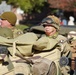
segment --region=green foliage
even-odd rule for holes
[[[41,12],[41,8],[44,6],[45,0],[7,0],[7,2],[8,4],[19,5],[21,8],[22,9],[27,13],[30,13],[34,11],[35,12]]]
[[[54,8],[51,8],[53,9],[49,9],[51,10],[51,14],[54,14],[58,12],[58,9]]]
[[[0,0],[0,4],[1,2],[3,0]]]
[[[75,4],[73,4],[76,9],[76,2],[73,3]]]
[[[33,2],[34,6],[33,9],[34,7],[34,11],[36,11],[40,13],[42,8],[44,5],[44,0],[38,0],[36,1],[34,0],[34,4]]]

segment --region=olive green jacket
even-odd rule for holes
[[[37,38],[36,34],[32,33],[29,32],[29,33],[24,34],[17,37],[13,39],[9,39],[2,36],[0,36],[0,44],[3,45],[7,46],[8,49],[12,56],[13,54],[13,57],[15,53],[16,53],[24,55],[30,55],[32,52],[32,47],[35,42],[38,38]]]
[[[70,48],[71,49],[69,44],[67,42],[63,43],[60,43],[60,41],[64,41],[67,40],[66,37],[65,37],[61,35],[56,35],[58,36],[52,37],[44,36],[37,40],[34,45],[33,47],[35,50],[44,51],[50,50],[51,52],[51,50],[56,48],[60,50],[61,53],[62,51],[63,55],[63,56],[67,56],[69,52],[70,50],[71,52]]]
[[[15,28],[9,29],[11,28],[1,27],[0,28],[0,36],[2,36],[9,39],[15,38],[23,34],[23,31],[14,27]]]

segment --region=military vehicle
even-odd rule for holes
[[[65,57],[61,57],[60,54],[61,56],[61,52],[57,51],[52,50],[54,51],[50,52],[47,52],[47,55],[46,52],[33,55],[32,54],[28,57],[25,57],[21,55],[15,54],[15,56],[19,57],[17,58],[13,57],[15,58],[10,57],[10,59],[8,59],[10,64],[8,65],[7,61],[5,64],[3,60],[0,61],[4,63],[1,65],[0,63],[0,68],[1,66],[0,70],[0,74],[3,75],[62,75],[61,72],[60,67],[61,65],[61,67],[65,67],[63,68],[65,73],[65,69],[66,67],[64,66],[67,66],[70,62],[69,63],[69,58]],[[27,31],[28,32],[32,32],[36,33],[39,38],[43,35],[41,34],[44,34],[44,30],[42,26],[34,26],[29,29],[25,29],[24,33],[25,32]],[[0,46],[2,47],[0,52],[0,56],[1,54],[3,58],[4,57],[8,54],[7,49],[6,47]],[[60,33],[64,30],[62,30],[61,29],[59,33],[63,35],[67,34],[71,29],[72,30],[71,28],[69,31],[67,31],[67,33],[63,32],[65,33]],[[29,74],[30,68],[28,68],[29,67],[33,68],[32,69],[32,74]],[[15,49],[15,44],[16,46],[15,41],[13,44],[13,45]],[[68,30],[64,27],[63,25],[63,29],[66,29],[63,31]],[[12,43],[10,42],[8,43],[6,44],[8,45],[10,43]],[[65,41],[67,41],[71,40],[69,39],[67,40]],[[55,60],[53,60],[54,57]],[[3,70],[4,68],[5,70],[6,71]],[[63,43],[62,41],[61,43]],[[59,63],[57,63],[58,61]],[[66,73],[65,75],[67,75]],[[10,46],[11,48],[11,45]],[[55,55],[57,56],[54,56]],[[11,59],[13,60],[10,60]],[[50,60],[52,61],[49,61]],[[29,63],[29,66],[28,65]],[[27,65],[27,68],[26,67]],[[60,64],[60,66],[59,65]]]
[[[76,69],[76,52],[75,51],[76,51],[76,48],[75,47],[76,47],[76,42],[74,41],[72,44],[74,45],[71,45],[71,50],[72,50],[71,69],[73,70],[69,73],[72,75],[74,74],[75,75],[76,74],[76,70],[75,70]],[[63,35],[63,36],[66,36],[67,38],[69,32],[74,31],[76,32],[76,26],[69,26],[67,25],[67,26],[60,26],[60,31],[59,31],[59,34]],[[31,31],[37,34],[39,38],[44,34],[44,28],[42,26],[34,26],[30,28],[30,31]],[[66,61],[66,64],[68,62],[67,59],[62,58],[61,60],[63,59]],[[76,37],[76,34],[75,34]],[[75,72],[74,71],[75,71]]]

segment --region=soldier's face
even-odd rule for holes
[[[51,36],[56,33],[56,28],[52,26],[48,25],[47,24],[44,28],[46,35]]]
[[[1,18],[0,23],[1,28],[2,27],[6,27],[8,28],[12,25],[6,20],[2,20]]]

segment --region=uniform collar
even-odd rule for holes
[[[51,36],[47,36],[47,37],[55,39],[56,37],[57,39],[58,33],[57,31],[55,34]]]

